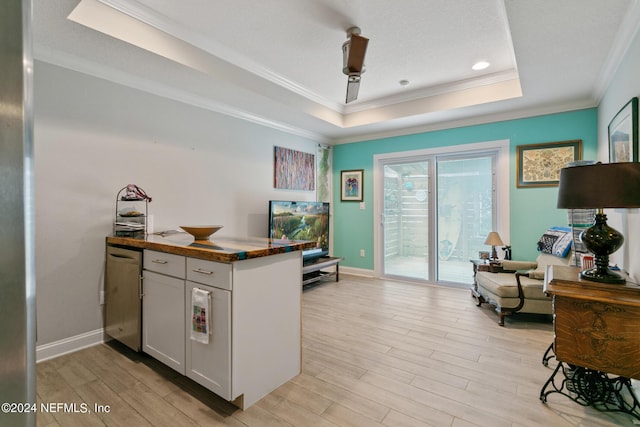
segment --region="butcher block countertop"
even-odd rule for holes
[[[315,242],[284,240],[256,237],[238,238],[213,236],[208,240],[202,240],[194,241],[194,237],[186,233],[176,233],[167,235],[150,234],[143,238],[120,237],[110,236],[106,238],[107,244],[154,250],[168,253],[213,261],[226,262],[232,262],[261,257],[311,248],[315,246]]]

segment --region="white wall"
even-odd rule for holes
[[[608,124],[618,111],[632,98],[640,95],[640,32],[636,34],[611,82],[608,87],[598,107],[598,159],[604,163],[609,162],[608,135]],[[635,282],[640,284],[640,208],[630,210],[606,210],[609,225],[622,232],[625,237],[625,244],[620,250],[611,256],[611,263],[617,263],[629,272]]]
[[[102,329],[102,314],[99,297],[104,271],[104,238],[111,232],[117,191],[131,182],[140,186],[154,199],[149,206],[156,231],[191,224],[224,224],[218,235],[237,236],[266,236],[268,199],[315,200],[315,192],[282,191],[273,189],[273,146],[277,145],[316,154],[317,142],[173,101],[42,62],[36,62],[34,95],[35,113],[36,250],[38,346]]]

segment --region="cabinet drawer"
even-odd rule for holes
[[[154,271],[163,274],[179,278],[185,278],[185,257],[183,256],[148,250],[144,250],[144,259],[143,264],[145,270]]]
[[[229,264],[191,258],[187,258],[187,280],[223,289],[232,290],[232,266]]]

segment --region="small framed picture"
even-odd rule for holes
[[[568,163],[581,160],[582,150],[582,140],[571,140],[567,141],[544,143],[516,146],[517,156],[516,168],[517,170],[517,183],[517,188],[532,187],[558,186],[559,181],[560,169],[566,167]]]
[[[351,170],[341,171],[341,201],[354,201],[363,202],[363,169],[358,170]]]
[[[611,121],[608,127],[609,149],[609,159],[611,163],[618,162],[638,162],[638,97],[634,97],[617,113]]]

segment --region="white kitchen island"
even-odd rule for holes
[[[302,261],[301,250],[308,246],[307,242],[283,241],[267,239],[216,239],[204,242],[195,241],[190,235],[148,236],[144,239],[107,237],[107,245],[143,249],[142,312],[142,350],[244,410],[278,387],[301,372],[301,295]],[[195,287],[209,293],[211,321],[209,343],[205,344],[191,339],[192,315],[191,292]]]

